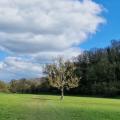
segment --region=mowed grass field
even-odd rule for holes
[[[62,102],[59,100],[59,96],[38,95],[32,95],[12,94],[2,94],[1,92],[0,97],[0,120],[120,120],[120,100],[118,99],[108,99],[100,98],[80,97],[70,97],[66,96],[64,100]]]

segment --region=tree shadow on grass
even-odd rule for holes
[[[59,101],[56,99],[57,100],[53,99],[44,98],[34,97],[36,98],[31,98],[35,100],[46,101]]]

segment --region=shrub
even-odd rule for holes
[[[9,92],[8,87],[8,86],[5,82],[1,81],[0,82],[0,92],[3,92],[8,93]]]

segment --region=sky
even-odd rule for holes
[[[119,31],[120,26],[119,21],[120,23],[120,1],[118,0],[117,1],[111,0],[93,0],[96,2],[102,5],[105,9],[103,13],[102,14],[106,20],[106,23],[99,28],[96,34],[89,38],[88,39],[87,41],[80,45],[81,48],[86,49],[97,48],[101,47],[105,47],[109,45],[110,45],[110,41],[114,39],[120,39],[120,29]]]
[[[92,48],[96,48],[108,46],[111,40],[120,38],[119,30],[120,24],[119,26],[120,16],[119,12],[120,10],[120,1],[106,0],[43,0],[24,0],[24,2],[20,0],[0,0],[0,79],[3,80],[8,81],[12,79],[29,78],[37,78],[42,76],[42,69],[45,64],[51,62],[52,59],[58,56],[64,56],[66,60],[79,55],[84,50],[88,50]]]

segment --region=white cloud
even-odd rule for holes
[[[32,61],[36,61],[37,63],[41,63],[42,64],[52,62],[55,58],[56,60],[56,57],[62,56],[63,58],[67,60],[67,59],[71,59],[79,55],[79,53],[80,55],[82,51],[78,48],[72,48],[65,50],[61,52],[56,51],[52,52],[41,52],[32,56],[33,60],[32,58]]]
[[[26,59],[26,61],[24,58],[24,60],[18,57],[7,57],[4,61],[0,62],[0,77],[4,76],[3,77],[4,79],[8,79],[8,75],[10,80],[11,79],[25,77],[30,77],[28,78],[36,77],[40,77],[42,72],[42,65],[40,64],[31,62]]]
[[[0,62],[0,69],[1,71],[4,67],[4,63],[2,62]]]
[[[44,60],[48,60],[53,57],[60,55],[63,55],[68,57],[79,55],[80,51],[78,47],[80,43],[84,42],[89,36],[90,35],[95,34],[98,29],[99,25],[105,22],[104,18],[101,16],[102,10],[103,9],[100,5],[96,3],[91,0],[24,0],[24,2],[20,0],[0,0],[0,49],[4,50],[4,51],[12,53],[17,57],[16,55],[23,56],[20,58],[24,61],[23,55],[24,56],[29,56],[31,60],[38,60],[42,62],[44,62]],[[19,70],[23,69],[23,68],[19,68],[19,66],[17,66],[18,71]],[[19,64],[16,61],[15,65]],[[22,63],[22,66],[24,66],[24,63]],[[27,68],[24,68],[26,71],[27,71]],[[0,69],[1,67],[3,65],[0,65]]]
[[[61,50],[70,48],[74,45],[78,45],[82,42],[87,38],[89,34],[95,33],[99,24],[104,22],[103,18],[99,16],[102,10],[100,6],[90,0],[84,0],[80,2],[79,0],[43,0],[24,0],[24,2],[20,0],[8,0],[1,0],[0,3],[0,38],[1,38],[0,42],[0,46],[13,52],[20,53],[34,53],[42,51],[57,51],[57,50],[61,51]]]

